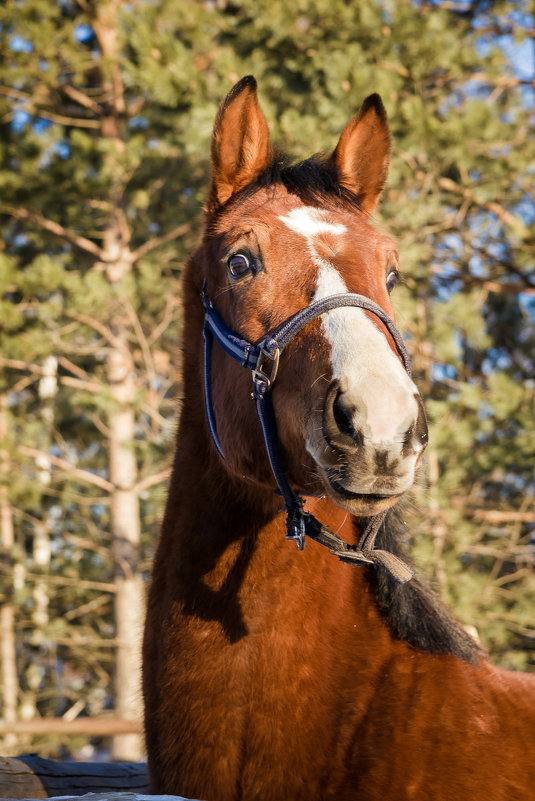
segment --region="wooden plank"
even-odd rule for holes
[[[10,722],[0,722],[0,736],[8,732],[18,734],[43,735],[54,734],[100,736],[112,736],[116,734],[130,733],[141,734],[143,730],[141,721],[126,720],[113,717],[108,718],[104,717],[95,718],[87,717],[80,717],[73,720],[66,720],[62,718],[36,718],[29,720],[18,720]]]
[[[130,798],[133,793],[143,793],[148,791],[148,783],[146,765],[142,763],[103,763],[57,762],[40,758],[34,755],[24,755],[16,758],[0,758],[0,799],[40,799],[58,796],[78,796],[91,793],[130,791]]]

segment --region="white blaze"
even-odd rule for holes
[[[347,231],[347,227],[340,223],[332,223],[327,220],[327,212],[313,207],[304,206],[295,208],[286,216],[278,217],[288,228],[305,237],[308,241],[309,246],[313,246],[312,241],[313,237],[321,233],[328,233],[336,235],[341,235]]]
[[[417,419],[416,388],[390,347],[385,336],[360,308],[342,307],[328,312],[322,318],[322,329],[331,349],[332,377],[339,381],[346,407],[355,409],[353,423],[355,430],[361,430],[374,444],[398,442],[401,447],[405,433],[412,422]],[[349,292],[340,274],[332,264],[319,256],[314,246],[313,238],[321,232],[341,236],[348,230],[342,224],[328,222],[328,212],[312,207],[299,207],[279,219],[289,228],[306,239],[308,250],[318,268],[317,283],[314,301],[336,294]]]

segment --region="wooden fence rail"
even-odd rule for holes
[[[68,735],[113,736],[117,734],[127,734],[131,733],[142,734],[142,725],[141,721],[126,720],[115,717],[80,717],[69,721],[64,718],[36,718],[29,720],[21,720],[6,722],[0,722],[0,737],[8,733],[32,735],[63,734]]]

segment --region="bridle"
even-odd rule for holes
[[[295,540],[299,549],[303,551],[306,535],[326,546],[342,561],[356,565],[369,564],[381,564],[401,583],[411,580],[414,571],[394,554],[374,548],[375,539],[387,513],[383,512],[369,518],[357,545],[353,547],[321,523],[310,513],[304,511],[302,498],[290,485],[280,462],[276,422],[272,400],[272,391],[277,375],[280,357],[287,345],[306,325],[331,310],[342,307],[357,307],[373,313],[382,321],[392,338],[408,374],[412,376],[410,357],[400,333],[391,319],[378,304],[363,295],[352,293],[336,294],[313,302],[290,317],[274,331],[266,336],[256,345],[245,340],[226,326],[208,297],[205,282],[202,293],[202,302],[205,315],[203,331],[204,345],[204,401],[209,432],[217,452],[223,461],[227,462],[218,435],[212,399],[211,355],[214,338],[223,350],[243,367],[251,370],[253,387],[251,396],[255,403],[269,460],[286,512],[287,539]]]

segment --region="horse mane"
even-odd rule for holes
[[[370,572],[370,582],[383,617],[397,637],[418,649],[432,654],[451,655],[476,665],[485,654],[483,649],[451,615],[426,581],[416,576],[409,582],[402,584],[395,580],[392,575],[379,565]],[[408,563],[412,561],[407,552],[406,539],[406,528],[397,509],[391,509],[377,536],[376,547],[392,552]]]

